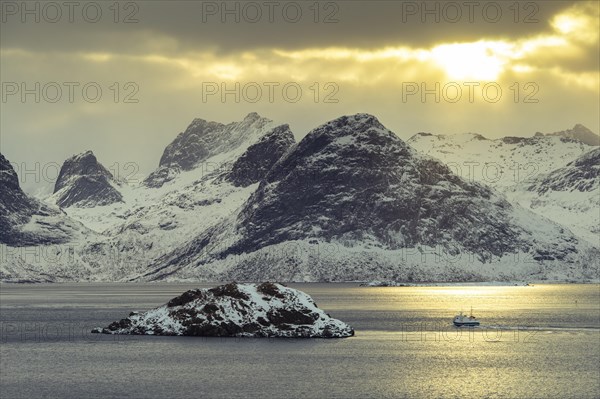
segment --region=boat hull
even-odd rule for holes
[[[453,324],[457,327],[470,326],[468,327],[479,326],[480,324],[480,322],[453,322]]]

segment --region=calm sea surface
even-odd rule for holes
[[[500,287],[480,286],[368,288],[349,284],[290,284],[313,296],[320,308],[356,328],[356,337],[336,340],[236,339],[181,337],[113,336],[88,333],[93,327],[104,326],[127,315],[131,310],[144,310],[160,305],[187,289],[214,285],[184,284],[86,284],[0,285],[0,398],[236,398],[240,397],[283,398],[600,398],[600,285],[537,285],[530,287]],[[459,310],[470,311],[470,306],[483,323],[478,329],[454,329],[450,320]]]

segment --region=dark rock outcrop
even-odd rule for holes
[[[15,223],[23,223],[27,221],[31,215],[38,207],[35,201],[27,196],[21,189],[19,183],[18,176],[9,161],[0,153],[0,218],[5,218],[11,214]],[[2,223],[3,227],[7,224]]]
[[[575,160],[567,164],[567,165],[539,178],[528,186],[528,191],[537,191],[540,195],[550,191],[571,191],[588,192],[598,188],[600,184],[600,149],[596,149],[586,153]]]
[[[260,141],[250,146],[243,155],[239,157],[233,165],[231,171],[227,178],[236,186],[246,187],[263,179],[271,168],[295,143],[294,136],[287,124],[276,127],[260,139]]]
[[[511,136],[507,136],[500,139],[499,139],[502,143],[509,144],[531,145],[536,143],[536,139],[534,138],[520,137]]]
[[[21,190],[16,172],[8,160],[0,153],[0,243],[11,245],[21,242],[22,238],[15,229],[16,226],[27,222],[31,216],[39,207],[34,200],[30,198]]]

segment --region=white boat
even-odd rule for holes
[[[470,315],[463,315],[462,310],[453,320],[453,324],[458,327],[465,326],[479,326],[480,324],[479,320],[478,320],[473,316],[472,311],[472,307]]]

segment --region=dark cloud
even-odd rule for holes
[[[114,23],[114,11],[107,9],[113,3],[101,2],[103,17],[96,23],[85,22],[80,11],[74,11],[74,23],[69,23],[66,11],[57,23],[45,22],[41,11],[41,23],[33,23],[34,16],[27,16],[27,23],[21,23],[18,15],[6,15],[7,21],[2,24],[2,46],[41,50],[53,49],[57,51],[95,51],[133,53],[147,51],[148,44],[135,39],[140,31],[151,32],[156,38],[167,37],[176,40],[166,45],[165,51],[202,51],[209,48],[225,53],[260,48],[281,48],[290,50],[311,47],[341,46],[365,48],[404,45],[415,47],[428,47],[439,42],[470,41],[486,38],[503,38],[512,39],[548,31],[550,17],[574,3],[570,1],[511,2],[505,1],[444,2],[400,1],[348,1],[320,2],[316,24],[314,1],[237,2],[167,1],[137,1],[138,9],[120,9],[119,19],[123,20],[132,11],[137,23]],[[226,23],[222,22],[221,10],[227,8],[231,10],[239,10],[240,23],[235,22],[235,13],[226,15]],[[256,23],[251,22],[255,17],[257,8],[248,4],[258,5],[263,15]],[[303,16],[293,23],[296,7],[289,4],[297,5]],[[434,10],[437,6],[439,13],[423,14],[425,9]],[[273,7],[273,22],[269,21],[269,7]],[[460,8],[462,17],[453,23]],[[208,14],[215,6],[215,14]],[[469,9],[473,8],[472,22]],[[502,15],[496,17],[498,9]]]

